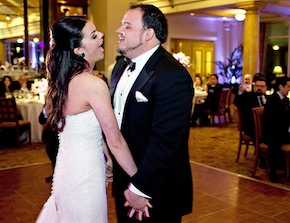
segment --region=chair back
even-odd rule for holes
[[[0,123],[3,122],[14,122],[18,123],[18,110],[16,105],[15,98],[8,98],[10,99],[0,97]]]
[[[262,107],[258,107],[252,108],[253,116],[254,120],[255,134],[255,144],[256,148],[260,148],[258,146],[260,142],[260,140],[262,136],[262,124],[264,109],[263,105]]]
[[[226,108],[230,108],[231,103],[232,105],[233,97],[233,88],[230,88],[228,92],[227,91],[226,102]]]
[[[228,96],[228,92],[231,90],[228,88],[223,88],[220,95],[219,101],[219,105],[218,109],[220,110],[224,110],[226,108]]]

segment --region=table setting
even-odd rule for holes
[[[195,89],[194,94],[193,100],[192,103],[192,112],[193,114],[195,104],[199,104],[204,103],[204,101],[207,97],[208,93],[205,91],[203,91]]]
[[[33,84],[31,85],[31,89],[28,91],[17,90],[12,93],[13,94],[5,97],[12,97],[12,95],[15,99],[18,110],[24,120],[30,121],[31,125],[31,141],[34,142],[41,142],[43,127],[38,121],[38,118],[44,106],[45,102],[45,96],[47,91],[48,83],[47,85],[47,80],[43,78],[39,80],[35,79]]]

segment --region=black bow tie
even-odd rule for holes
[[[125,67],[129,66],[128,70],[132,71],[131,72],[135,70],[136,64],[136,63],[131,61],[130,59],[125,57],[124,59],[123,66]]]

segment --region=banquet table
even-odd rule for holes
[[[34,142],[41,142],[43,127],[38,121],[39,114],[40,114],[42,110],[44,105],[43,102],[42,102],[35,100],[29,101],[21,99],[17,99],[16,101],[17,107],[24,120],[30,121],[31,125],[31,141]]]
[[[196,90],[194,91],[194,95],[192,103],[192,113],[193,113],[195,105],[196,104],[198,104],[203,103],[203,99],[204,101],[207,97],[208,93],[206,91],[202,91]]]

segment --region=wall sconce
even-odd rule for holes
[[[273,73],[277,75],[278,74],[282,74],[283,72],[282,67],[280,66],[274,66]]]
[[[272,48],[272,49],[276,51],[280,49],[281,48],[277,45],[273,45]]]
[[[244,21],[246,17],[245,13],[239,13],[235,15],[235,19],[238,21]]]
[[[60,10],[65,16],[69,15],[70,7],[69,7],[62,5],[60,6]]]
[[[6,15],[6,20],[8,21],[12,20],[11,19],[10,15]]]

